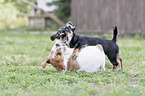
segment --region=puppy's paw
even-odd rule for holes
[[[45,61],[41,63],[42,68],[45,68],[46,66],[46,61]]]
[[[79,57],[75,54],[73,54],[72,59],[72,60],[76,60],[77,57]]]

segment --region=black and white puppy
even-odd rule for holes
[[[71,48],[74,48],[73,54],[71,55],[73,55],[73,59],[77,59],[76,58],[79,52],[83,47],[84,46],[94,46],[98,44],[101,44],[103,47],[104,52],[107,56],[110,61],[113,65],[112,66],[113,69],[117,67],[118,65],[119,69],[123,68],[122,61],[122,60],[119,56],[119,47],[116,42],[117,42],[118,33],[117,26],[114,26],[113,29],[114,33],[113,34],[113,38],[112,40],[108,40],[101,38],[92,37],[88,37],[80,36],[75,33],[75,27],[72,23],[72,22],[68,21],[70,22],[66,23],[66,26],[61,27],[57,33],[51,36],[51,39],[52,41],[56,39],[54,38],[60,39],[68,46]]]

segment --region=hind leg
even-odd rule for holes
[[[105,67],[105,59],[104,61],[101,66],[101,68],[100,66],[101,71],[105,71],[106,70]]]
[[[107,54],[108,58],[112,64],[112,70],[116,69],[116,67],[119,67],[120,71],[123,67],[122,62],[122,60],[119,56],[118,54],[114,55],[110,55],[112,56],[108,55]]]
[[[102,70],[100,71],[105,71],[106,69],[105,70],[105,65],[106,64],[102,65],[100,69]]]
[[[117,60],[118,66],[120,70],[123,69],[122,60],[119,55],[118,53],[117,55]]]
[[[117,60],[113,60],[111,61],[112,65],[112,70],[116,69],[119,63],[118,64]]]
[[[118,56],[117,60],[118,64],[118,66],[120,70],[123,69],[122,59]]]

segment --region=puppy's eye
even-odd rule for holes
[[[65,30],[61,31],[64,33],[65,33]]]
[[[62,32],[58,31],[57,34],[60,34]]]
[[[66,31],[69,31],[67,28]]]

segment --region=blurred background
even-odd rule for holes
[[[59,27],[65,25],[65,24],[69,19],[73,22],[76,27],[76,32],[79,33],[86,34],[99,33],[103,34],[106,33],[112,33],[112,29],[115,25],[119,27],[120,34],[125,35],[133,35],[138,34],[144,37],[145,33],[145,0],[0,0],[0,32],[2,32],[6,30],[26,30],[55,31],[59,29]]]
[[[64,25],[64,22],[68,22],[66,21],[70,20],[70,16],[71,12],[70,8],[71,4],[71,0],[26,0],[28,1],[22,0],[0,0],[0,30],[20,29],[27,29],[27,30],[31,29],[35,30],[39,29],[48,30],[46,29],[53,30],[57,30],[60,26]]]

